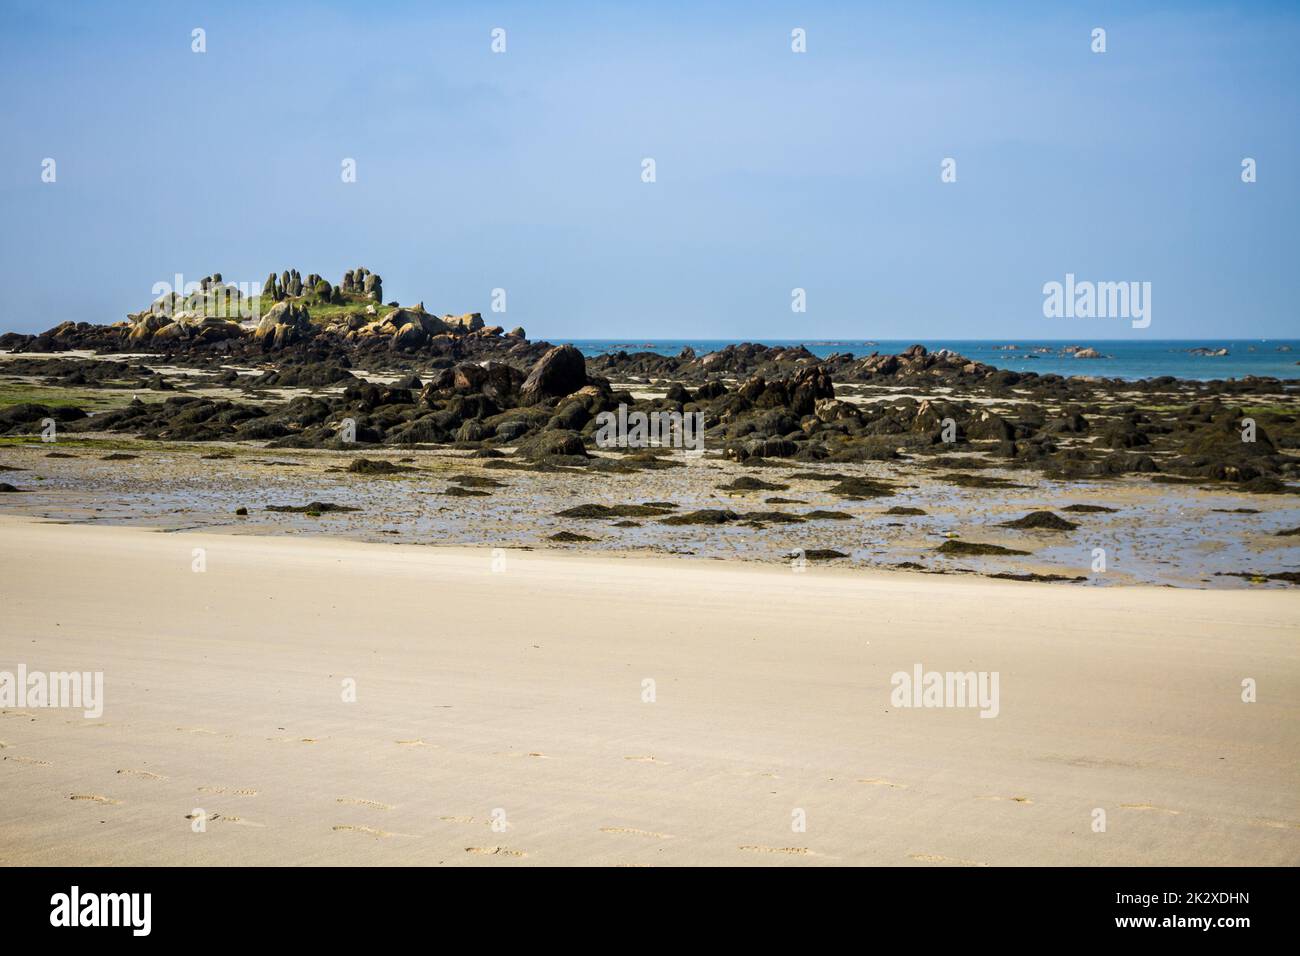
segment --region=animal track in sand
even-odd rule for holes
[[[797,855],[804,856],[813,855],[809,849],[805,847],[772,847],[761,845],[742,845],[737,848],[745,851],[774,854]]]
[[[1148,804],[1120,804],[1121,809],[1128,809],[1144,811],[1151,811],[1174,815],[1179,815],[1182,811],[1170,809]]]
[[[245,797],[253,797],[259,794],[258,790],[251,788],[230,788],[222,786],[200,786],[196,788],[197,792],[216,794],[222,795],[228,794]]]
[[[637,828],[618,826],[600,827],[600,832],[616,834],[623,834],[649,837],[659,839],[670,839],[672,835]]]
[[[908,785],[879,778],[861,778],[857,781],[860,783],[884,787],[891,789],[907,789]]]
[[[101,804],[116,805],[120,805],[122,801],[114,799],[97,794],[71,794],[69,799],[73,801],[89,801]]]
[[[363,825],[355,825],[342,824],[338,825],[334,825],[330,828],[336,832],[353,832],[383,838],[399,835],[397,834]]]
[[[950,858],[945,856],[934,854],[909,854],[910,859],[928,863],[945,863],[965,866],[986,867],[990,865],[982,862],[956,858]]]
[[[501,846],[494,846],[490,847],[466,847],[465,852],[477,855],[500,855],[520,858],[527,856],[527,852],[523,851]]]
[[[11,760],[19,764],[39,766],[51,766],[51,762],[35,758],[16,755],[4,757],[7,762]]]
[[[364,807],[372,809],[389,810],[393,809],[393,806],[385,803],[360,798],[344,797],[335,798],[337,803]]]
[[[166,777],[149,771],[136,769],[118,769],[115,774],[122,775],[128,775],[141,777],[146,779],[157,780],[166,780]]]

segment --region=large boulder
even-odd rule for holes
[[[467,332],[472,332],[484,328],[484,322],[480,313],[467,313],[459,316],[446,316],[443,321],[452,329]]]
[[[520,389],[520,404],[533,405],[554,398],[564,397],[587,385],[586,364],[582,353],[571,344],[551,348],[536,362]]]
[[[404,325],[413,323],[418,325],[426,335],[430,336],[444,333],[449,330],[447,324],[441,319],[427,312],[421,307],[407,308],[403,307],[395,310],[386,317],[384,321],[400,328]]]
[[[253,334],[254,341],[265,350],[279,349],[308,337],[312,330],[309,313],[304,306],[286,300],[277,303],[263,316]]]
[[[391,344],[394,349],[410,349],[419,347],[427,341],[428,335],[418,322],[412,321],[400,326],[394,334],[391,340]]]
[[[965,431],[968,438],[980,440],[988,440],[1009,441],[1015,438],[1015,430],[1010,423],[992,411],[986,410],[980,410],[966,426]]]
[[[169,313],[147,311],[131,316],[132,324],[127,336],[128,340],[134,342],[146,341],[152,337],[155,332],[169,324]]]
[[[190,334],[190,327],[185,321],[173,321],[163,326],[153,333],[152,340],[155,343],[173,342],[186,340]]]
[[[814,414],[816,403],[820,400],[834,398],[834,389],[830,373],[822,366],[813,366],[802,370],[795,376],[791,392],[790,408],[798,416]]]
[[[502,407],[512,407],[518,404],[519,392],[525,377],[523,372],[505,363],[489,362],[482,364],[464,363],[442,370],[432,378],[419,396],[422,403],[431,405],[455,394],[482,393]]]
[[[814,413],[817,418],[824,423],[843,422],[860,423],[862,417],[861,410],[854,404],[840,400],[827,398],[816,401]]]

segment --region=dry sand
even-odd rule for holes
[[[1090,589],[911,574],[534,553],[476,550],[60,525],[0,517],[0,670],[104,671],[106,706],[98,721],[69,710],[8,707],[0,718],[0,863],[11,864],[1158,864],[1292,864],[1300,863],[1300,597],[1288,591],[1195,591],[1142,587]],[[974,709],[898,709],[890,703],[890,675],[920,662],[926,669],[1000,672],[1000,716],[982,720]],[[1242,702],[1242,679],[1257,681],[1258,703]],[[204,810],[207,832],[195,833],[187,814]],[[206,572],[193,572],[194,548],[206,549]],[[1106,832],[1093,832],[1094,808],[1106,811]],[[356,680],[356,702],[343,702],[344,679]],[[655,702],[643,702],[644,679],[655,681]],[[806,833],[791,829],[798,809],[806,814]]]

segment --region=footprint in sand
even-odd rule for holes
[[[860,783],[883,787],[891,789],[907,789],[908,785],[895,782],[879,778],[862,778],[857,781]]]
[[[70,800],[75,801],[90,801],[100,804],[119,805],[123,802],[121,801],[96,794],[70,794]]]
[[[1121,809],[1129,809],[1143,811],[1150,811],[1163,813],[1171,815],[1179,815],[1182,811],[1170,809],[1148,804],[1120,804]]]
[[[340,797],[335,799],[337,803],[364,807],[372,809],[387,810],[393,809],[393,806],[385,803],[360,798]]]
[[[478,855],[500,855],[520,858],[527,856],[527,852],[523,851],[501,846],[493,846],[489,847],[465,847],[467,853]]]
[[[225,815],[218,813],[211,813],[208,818],[210,821],[214,821],[242,826],[257,828],[266,828],[265,824],[259,823],[236,816]],[[192,819],[192,815],[187,815],[187,819]]]
[[[51,766],[51,762],[29,757],[14,755],[3,758],[7,761],[13,761],[20,764],[39,766]]]
[[[379,838],[383,838],[397,836],[397,834],[363,825],[353,825],[342,824],[338,825],[334,825],[330,828],[336,832],[353,832],[373,836]]]
[[[1140,769],[1149,765],[1145,763],[1119,760],[1115,759],[1084,756],[1070,756],[1055,754],[1048,754],[1036,759],[1062,763],[1072,766],[1087,768],[1133,768]]]
[[[772,854],[777,854],[807,856],[814,855],[807,847],[772,847],[761,845],[740,845],[739,849],[745,851]]]
[[[945,856],[933,854],[910,854],[908,858],[921,862],[929,863],[948,864],[964,866],[987,867],[989,864],[977,861],[955,858],[950,858]]]
[[[670,839],[672,835],[637,828],[617,826],[600,827],[600,832],[616,834],[623,834],[647,837],[658,839]]]
[[[230,788],[222,786],[200,786],[196,788],[197,792],[216,794],[220,795],[229,794],[244,797],[254,797],[258,795],[259,791],[253,788]]]
[[[115,772],[119,775],[126,775],[137,776],[145,779],[158,780],[166,780],[166,777],[149,771],[136,769],[120,769]]]
[[[1300,829],[1300,823],[1259,818],[1251,821],[1252,824],[1262,826],[1279,829]]]

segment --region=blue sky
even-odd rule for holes
[[[492,320],[546,338],[1180,338],[1297,335],[1295,228],[1300,214],[1300,4],[697,3],[481,4],[6,3],[0,45],[4,135],[0,142],[0,279],[6,288],[4,330],[39,331],[66,319],[111,322],[148,303],[153,283],[221,271],[228,281],[255,281],[290,266],[337,280],[344,269],[363,264],[385,276],[385,296],[441,312],[488,311],[492,288],[506,288],[508,311]],[[1152,282],[1152,326],[1139,332],[1120,319],[1044,319],[1042,285],[1070,272],[1082,279]],[[808,53],[790,52],[792,28],[806,29]],[[1107,30],[1107,53],[1090,52],[1093,27]],[[940,182],[940,161],[957,160],[957,183]],[[807,312],[790,311],[792,288],[807,289]],[[1240,162],[1257,160],[1258,182],[1241,183]],[[506,53],[490,52],[492,28],[506,29]],[[191,53],[192,28],[206,30],[207,53]],[[57,182],[41,183],[43,158],[57,160]],[[357,160],[357,182],[340,181],[343,158]],[[655,158],[657,182],[641,182],[642,158]]]

